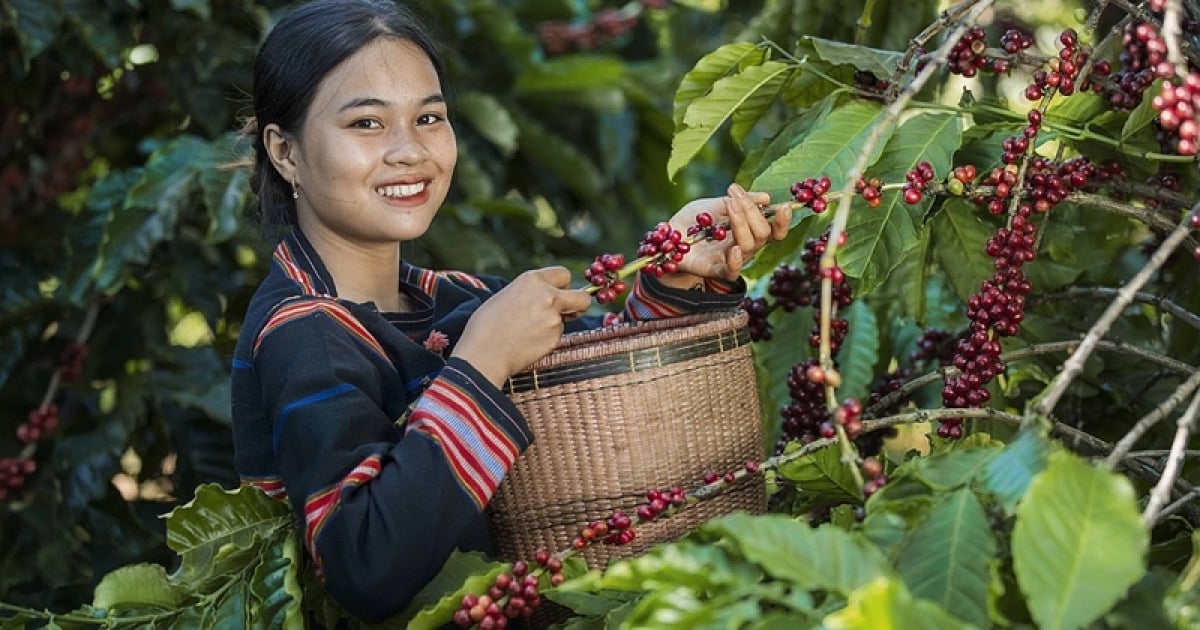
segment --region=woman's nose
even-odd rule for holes
[[[427,158],[428,152],[417,131],[413,129],[396,129],[389,135],[389,143],[384,158],[388,164],[415,164]]]

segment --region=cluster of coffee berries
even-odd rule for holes
[[[977,175],[976,166],[969,164],[953,168],[951,175],[947,180],[945,186],[947,193],[957,196],[963,196],[967,191],[968,185],[972,184]]]
[[[653,489],[648,490],[646,494],[646,502],[637,506],[635,512],[640,522],[650,522],[672,507],[681,507],[687,504],[687,498],[685,490],[677,486],[667,490]],[[614,541],[615,544],[625,544],[620,541]]]
[[[541,603],[538,574],[530,572],[527,562],[519,560],[513,564],[511,571],[498,574],[486,593],[481,595],[470,593],[464,596],[452,619],[453,624],[461,628],[469,628],[477,626],[482,630],[507,628],[510,619],[529,618]],[[552,556],[544,551],[538,551],[538,557],[546,560],[540,563],[550,574],[551,584],[557,585],[564,581],[561,558]]]
[[[928,329],[918,338],[915,349],[908,354],[911,367],[899,367],[877,380],[873,386],[868,399],[868,405],[875,415],[887,414],[906,402],[907,398],[900,398],[886,408],[875,409],[876,405],[885,397],[899,390],[913,375],[928,369],[932,362],[937,361],[939,366],[947,364],[953,359],[954,347],[953,341],[954,337],[950,332],[938,329]],[[860,447],[860,453],[866,452]],[[868,435],[873,435],[879,431]]]
[[[774,306],[764,297],[754,298],[748,296],[743,298],[739,305],[740,308],[748,313],[748,320],[747,327],[751,341],[758,341],[769,340],[773,333],[773,328],[769,320],[769,315]]]
[[[792,366],[786,379],[790,400],[780,411],[782,418],[780,441],[776,444],[776,453],[781,452],[789,441],[798,440],[806,444],[822,437],[832,438],[836,433],[829,421],[829,412],[826,402],[826,371],[815,358]]]
[[[83,366],[88,354],[88,349],[86,345],[78,342],[74,342],[69,343],[62,353],[60,359],[60,378],[65,382],[71,382],[82,376]]]
[[[881,194],[882,182],[877,178],[871,178],[861,177],[855,184],[855,189],[857,193],[861,195],[868,206],[874,208],[879,206],[882,201]]]
[[[832,354],[836,354],[849,329],[849,321],[843,318],[836,317],[836,310],[847,307],[853,302],[853,290],[843,271],[837,266],[821,269],[820,262],[828,247],[829,231],[819,237],[806,240],[800,259],[805,265],[805,270],[810,278],[830,279],[832,286],[832,305],[835,312],[830,314],[831,320],[831,332],[830,345]],[[820,322],[821,314],[819,309],[814,309],[813,313],[814,325],[809,338],[810,346],[817,349],[820,345]],[[810,282],[813,291],[809,303],[818,304],[820,300],[820,282]],[[843,231],[840,238],[839,247],[845,244],[848,234]]]
[[[811,209],[813,213],[820,214],[826,211],[828,207],[828,203],[825,197],[832,185],[830,178],[825,175],[818,178],[809,178],[791,185],[790,191],[795,201]]]
[[[634,28],[638,23],[637,16],[614,9],[607,9],[597,13],[592,19],[582,23],[573,23],[559,20],[540,23],[538,30],[539,38],[546,53],[550,55],[560,55],[574,50],[579,51],[597,48],[619,38]]]
[[[584,273],[585,278],[592,286],[596,287],[595,298],[601,304],[612,302],[627,289],[627,284],[616,274],[625,264],[624,254],[617,253],[615,254],[602,254],[596,257],[594,261]]]
[[[920,203],[923,198],[923,193],[929,186],[936,176],[931,164],[926,161],[921,161],[914,169],[909,171],[906,175],[906,182],[902,189],[903,200],[906,204],[913,205]]]
[[[811,272],[808,265],[802,270],[787,264],[783,264],[776,268],[770,278],[767,290],[768,294],[775,298],[775,304],[786,311],[791,312],[801,307],[811,306],[815,300],[819,300],[820,290],[819,277]]]
[[[26,479],[36,471],[36,464],[33,459],[22,457],[8,457],[0,459],[0,501],[7,499],[9,493],[22,487]]]
[[[884,473],[882,461],[872,456],[868,456],[863,459],[860,465],[860,469],[865,479],[863,490],[864,497],[870,497],[888,482],[888,477]]]
[[[36,442],[56,428],[59,423],[58,406],[53,403],[33,409],[27,416],[27,421],[19,425],[16,430],[16,437],[19,442],[26,444]]]
[[[691,237],[721,241],[728,237],[729,224],[717,224],[712,216],[706,212],[696,214],[695,223],[688,228],[687,232],[687,236]]]
[[[1156,28],[1150,23],[1134,20],[1125,25],[1123,32],[1123,49],[1118,58],[1121,68],[1113,73],[1108,95],[1109,102],[1117,110],[1131,111],[1143,101],[1143,96],[1162,71],[1164,77],[1173,75],[1174,71],[1166,57],[1167,49]]]
[[[970,78],[975,76],[980,68],[991,65],[987,52],[986,32],[982,27],[973,26],[955,43],[949,54],[948,63],[948,69],[951,73]]]
[[[1158,111],[1157,126],[1161,133],[1160,142],[1180,155],[1193,156],[1200,150],[1200,72],[1190,71],[1178,85],[1171,81],[1164,81],[1160,93],[1153,98],[1153,107]]]
[[[1035,71],[1032,78],[1033,82],[1026,87],[1025,97],[1032,101],[1038,101],[1055,89],[1064,96],[1069,96],[1078,91],[1091,91],[1098,92],[1103,90],[1104,79],[1111,71],[1111,66],[1105,62],[1093,64],[1090,73],[1084,77],[1080,76],[1092,54],[1091,46],[1079,44],[1077,33],[1072,29],[1067,28],[1059,35],[1059,42],[1062,46],[1057,57],[1049,59],[1048,68]]]
[[[642,257],[652,257],[656,259],[649,262],[642,267],[641,272],[661,277],[677,271],[679,263],[690,249],[690,243],[685,240],[684,235],[681,231],[673,228],[666,222],[661,222],[645,234],[637,249],[637,256]]]

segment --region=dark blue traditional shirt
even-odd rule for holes
[[[446,359],[470,317],[484,300],[504,286],[504,280],[455,272],[435,272],[402,263],[401,282],[414,307],[411,312],[382,313],[372,304],[339,299],[333,280],[310,243],[297,229],[277,244],[271,268],[250,303],[233,359],[232,408],[236,466],[242,480],[292,505],[304,545],[327,591],[352,614],[373,622],[400,611],[435,576],[454,549],[491,551],[492,543],[483,510],[507,471],[533,439],[521,413],[501,391],[461,358]],[[745,285],[706,281],[705,291],[675,290],[639,273],[620,319],[627,321],[736,308]],[[599,326],[600,318],[589,317],[567,323],[569,331]]]

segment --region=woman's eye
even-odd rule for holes
[[[382,127],[378,120],[372,119],[360,119],[355,121],[350,125],[354,128],[363,129],[377,129]]]
[[[421,115],[417,120],[417,124],[424,125],[434,124],[445,120],[445,118],[438,114],[428,113]]]

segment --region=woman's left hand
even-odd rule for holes
[[[770,195],[764,192],[749,192],[735,183],[729,186],[727,196],[722,197],[698,199],[688,203],[669,220],[672,227],[686,234],[689,227],[696,223],[696,216],[701,213],[711,214],[715,224],[728,223],[728,237],[722,241],[713,240],[697,241],[679,264],[678,272],[661,278],[667,285],[686,288],[693,286],[703,278],[736,281],[744,264],[768,242],[782,240],[788,233],[792,213],[790,204],[782,204],[776,208],[774,217],[768,221],[761,210],[770,203]]]

